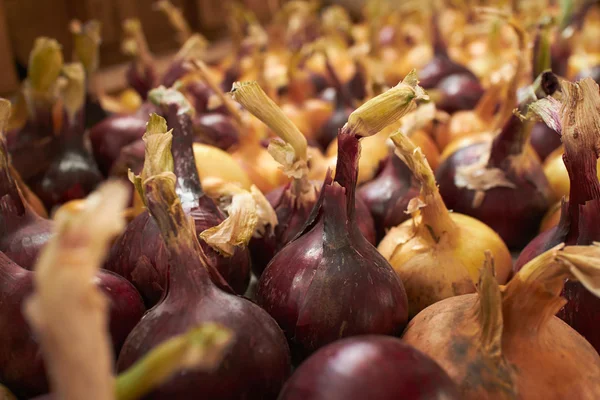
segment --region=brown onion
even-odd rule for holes
[[[565,278],[578,279],[590,290],[599,296],[598,286],[600,246],[557,247],[541,255],[526,265],[502,290],[493,276],[493,260],[486,261],[478,286],[478,293],[450,298],[428,307],[411,321],[403,335],[403,340],[430,356],[440,364],[458,385],[463,399],[501,399],[514,398],[531,399],[535,398],[554,399],[568,398],[574,395],[581,399],[597,399],[600,395],[600,358],[591,345],[575,331],[554,316],[566,301],[559,296]]]

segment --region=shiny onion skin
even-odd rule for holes
[[[136,113],[130,115],[122,114],[111,115],[90,129],[89,136],[92,148],[92,152],[100,170],[107,177],[115,161],[119,156],[122,148],[131,143],[140,139],[145,131],[148,115],[156,110],[155,106],[149,103],[144,103]]]
[[[560,147],[561,143],[559,134],[542,122],[537,122],[533,127],[531,132],[529,142],[543,162],[553,151]]]
[[[358,159],[360,147],[358,140],[353,134],[342,130],[338,137],[339,149],[335,180],[326,179],[317,202],[301,233],[285,247],[275,255],[261,276],[258,284],[257,301],[279,324],[290,341],[293,354],[298,359],[304,358],[319,348],[340,338],[363,334],[399,334],[407,320],[407,299],[402,283],[387,262],[363,236],[358,228],[354,209]]]
[[[199,138],[195,141],[217,147],[223,150],[226,150],[239,144],[239,132],[232,118],[222,113],[212,112],[196,115],[193,119],[194,130]]]
[[[441,163],[436,172],[436,179],[440,185],[440,192],[448,208],[460,213],[469,215],[480,220],[495,230],[510,248],[518,248],[523,246],[536,234],[541,220],[546,210],[549,206],[549,192],[548,183],[539,162],[525,153],[524,155],[530,157],[521,174],[515,171],[508,165],[507,178],[514,183],[516,188],[497,186],[485,191],[485,196],[480,205],[473,207],[476,191],[463,187],[457,187],[455,182],[458,168],[476,164],[489,150],[489,145],[485,143],[477,143],[458,150]]]
[[[444,370],[431,359],[399,339],[387,336],[365,335],[345,339],[337,341],[322,348],[301,364],[285,385],[278,400],[398,400],[459,400],[458,388]]]
[[[433,358],[459,386],[461,399],[468,400],[491,399],[566,399],[574,395],[579,399],[591,400],[600,397],[600,359],[597,353],[585,339],[554,315],[565,302],[560,293],[565,277],[574,277],[569,270],[578,269],[580,277],[589,281],[586,287],[597,288],[598,253],[589,262],[584,258],[588,252],[598,252],[597,248],[590,251],[582,246],[572,246],[560,251],[561,247],[552,250],[536,259],[518,274],[502,290],[496,282],[489,261],[483,271],[477,293],[449,298],[432,305],[416,316],[409,324],[402,337],[404,341]],[[563,256],[569,263],[560,265]]]
[[[0,332],[0,380],[19,396],[30,397],[40,394],[46,393],[49,389],[43,362],[37,341],[22,313],[23,301],[33,293],[33,272],[25,270],[13,262],[4,254],[0,252],[0,324],[3,328]],[[141,297],[132,285],[124,279],[107,271],[102,271],[95,277],[95,283],[104,293],[108,297],[110,306],[109,327],[115,355],[119,352],[128,335],[141,318],[145,311]]]
[[[394,153],[390,151],[390,155],[383,161],[379,171],[373,179],[360,186],[358,190],[358,195],[365,203],[370,211],[374,221],[377,233],[377,243],[381,240],[388,229],[410,219],[410,215],[405,212],[409,202],[413,197],[417,196],[419,190],[413,179],[411,171]]]
[[[69,201],[83,198],[93,191],[103,178],[93,157],[85,146],[84,139],[85,125],[84,102],[73,116],[66,108],[63,112],[63,128],[58,137],[58,148],[52,157],[52,161],[42,173],[31,178],[28,182],[31,188],[44,204],[46,209],[50,210]]]
[[[112,246],[104,267],[124,277],[134,284],[140,292],[148,306],[156,304],[164,292],[168,268],[165,250],[158,227],[146,210],[134,219]],[[197,232],[199,233],[222,222],[225,217],[212,200],[202,190],[192,149],[193,133],[191,118],[186,112],[178,116],[177,106],[169,106],[165,111],[168,126],[173,129],[173,143],[172,147],[175,169],[178,176],[177,190],[182,199],[184,209],[194,220]],[[250,261],[248,249],[237,248],[232,257],[224,257],[202,240],[201,245],[209,264],[215,267],[223,277],[236,292],[241,294],[245,292],[250,280]]]
[[[36,261],[40,249],[46,244],[52,233],[52,222],[39,216],[24,199],[10,171],[7,151],[4,142],[0,140],[0,250],[13,261],[25,269],[32,269]]]
[[[169,256],[168,288],[162,301],[148,312],[128,337],[120,354],[117,367],[118,371],[124,371],[158,344],[203,322],[215,322],[231,330],[234,338],[232,346],[227,350],[222,363],[213,371],[183,371],[175,375],[145,398],[156,399],[193,398],[199,394],[213,400],[230,399],[275,399],[290,372],[290,355],[284,336],[275,322],[266,312],[248,300],[236,295],[224,284],[218,287],[212,281],[220,276],[206,261],[194,230],[175,191],[174,176],[164,173],[145,180],[146,202],[161,231]]]
[[[303,229],[316,202],[305,202],[299,206],[294,203],[290,189],[291,183],[267,194],[266,198],[276,212],[278,223],[273,233],[260,237],[253,237],[248,245],[252,259],[252,269],[255,275],[259,277],[275,254],[297,236]],[[357,197],[355,206],[356,218],[359,229],[368,242],[375,245],[377,240],[374,221],[367,205],[361,198]],[[316,198],[320,190],[318,183],[313,182]]]

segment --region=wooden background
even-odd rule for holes
[[[173,30],[162,13],[153,8],[154,0],[0,0],[0,78],[0,95],[8,95],[17,90],[19,84],[17,65],[25,67],[35,38],[42,35],[55,38],[62,44],[66,61],[72,53],[71,44],[71,36],[68,30],[68,23],[75,18],[84,21],[94,18],[99,20],[102,25],[101,68],[109,73],[104,81],[116,88],[120,83],[113,80],[118,74],[114,72],[122,70],[127,59],[120,51],[121,31],[121,22],[127,18],[135,17],[141,20],[151,51],[158,56],[174,52],[178,47]],[[226,36],[225,9],[224,5],[227,0],[170,0],[173,4],[182,9],[192,29],[202,33],[212,40]],[[275,5],[285,0],[244,0],[262,20],[269,18],[269,1]]]

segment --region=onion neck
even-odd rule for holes
[[[169,276],[166,298],[182,298],[193,292],[195,298],[204,294],[210,287],[209,267],[198,242],[194,226],[182,207],[181,201],[175,190],[175,176],[171,174],[164,174],[148,178],[144,184],[147,207],[158,226],[164,240],[169,253]]]
[[[231,331],[214,323],[207,323],[191,329],[184,334],[176,336],[160,344],[132,366],[116,378],[115,400],[134,400],[142,397],[161,385],[178,372],[187,369],[197,369],[208,370],[216,368],[222,359],[233,337]]]
[[[200,200],[204,195],[196,165],[193,150],[194,135],[191,118],[188,113],[179,113],[179,107],[173,104],[168,106],[166,113],[167,126],[173,130],[173,139],[171,148],[174,164],[174,172],[177,177],[176,191],[181,200],[183,208],[187,210],[200,206]]]
[[[453,233],[457,230],[457,225],[452,219],[448,210],[439,192],[434,174],[425,157],[420,148],[415,145],[403,132],[397,132],[390,137],[394,143],[397,149],[397,154],[405,163],[419,182],[421,187],[420,195],[418,199],[413,199],[409,205],[409,212],[414,213],[418,211],[421,217],[421,225],[427,229],[429,235],[433,241],[437,243],[443,235],[451,242],[455,239]]]

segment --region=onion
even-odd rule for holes
[[[24,198],[11,171],[6,145],[3,140],[0,144],[0,251],[4,252],[8,257],[24,268],[31,269],[36,261],[39,250],[48,240],[51,234],[52,223],[36,213]],[[10,102],[4,99],[0,99],[0,126],[4,128],[11,109]]]
[[[478,270],[483,261],[484,251],[489,249],[498,260],[498,280],[501,284],[506,282],[511,271],[512,261],[509,251],[499,236],[483,223],[468,216],[449,212],[441,198],[433,173],[420,150],[401,131],[391,136],[397,148],[398,155],[411,170],[421,187],[420,195],[409,201],[408,210],[412,215],[412,219],[390,230],[378,246],[378,250],[390,263],[405,285],[409,302],[409,316],[413,317],[428,306],[449,297],[474,292]]]
[[[198,138],[198,142],[214,146],[224,150],[227,150],[233,147],[239,143],[239,133],[237,127],[231,118],[221,113],[206,113],[195,116],[193,121],[194,129]]]
[[[586,111],[600,104],[600,98],[598,86],[590,77],[576,83],[561,81],[562,103],[552,98],[540,100],[531,106],[532,110],[543,118],[546,123],[560,133],[565,150],[564,159],[567,171],[571,179],[568,202],[563,201],[559,222],[556,226],[540,234],[524,248],[514,266],[515,271],[519,271],[528,261],[550,248],[560,243],[586,245],[600,239],[600,225],[597,221],[600,210],[600,185],[597,175],[597,156],[594,143],[598,143],[599,137],[597,127],[600,122],[597,115]],[[597,311],[600,300],[588,295],[581,284],[569,281],[565,286],[564,295],[569,302],[561,311],[559,316],[586,338],[596,349],[600,349],[600,337],[594,327],[600,315]]]
[[[426,89],[431,89],[439,109],[450,113],[462,110],[473,109],[483,94],[483,90],[476,76],[467,68],[451,60],[449,56],[444,42],[439,31],[438,22],[435,17],[432,19],[434,58],[420,70],[419,76],[422,87]]]
[[[412,72],[403,82],[381,95],[367,102],[350,115],[348,122],[338,135],[339,151],[335,179],[327,178],[309,218],[301,232],[272,259],[259,279],[256,300],[281,326],[291,344],[294,355],[300,359],[329,343],[341,338],[363,334],[398,334],[407,320],[406,297],[402,283],[384,259],[362,235],[357,225],[355,209],[355,193],[360,146],[359,137],[373,135],[412,109],[416,101],[426,97]]]
[[[156,85],[158,78],[154,65],[153,57],[150,52],[143,32],[141,22],[137,19],[131,18],[125,20],[122,25],[124,37],[122,44],[121,44],[123,52],[133,58],[131,63],[126,72],[126,76],[129,86],[135,89],[142,99],[146,100],[149,91]]]
[[[518,248],[524,246],[537,231],[540,221],[550,204],[550,188],[537,157],[528,151],[525,145],[530,125],[514,115],[509,115],[500,132],[494,139],[490,146],[483,142],[460,148],[442,162],[436,173],[437,180],[440,184],[440,192],[447,206],[456,211],[477,218],[495,230],[510,248]],[[537,96],[534,92],[553,92],[556,88],[556,77],[550,73],[544,73],[536,80],[519,105],[519,110],[524,113]],[[516,75],[511,84],[511,92],[516,94]]]
[[[205,186],[209,180],[215,179],[236,184],[244,189],[250,189],[252,183],[246,173],[230,154],[216,147],[194,142],[193,148],[196,166],[202,186]]]
[[[401,398],[408,400],[443,399],[447,400],[460,399],[457,387],[447,374],[431,359],[398,339],[386,336],[366,335],[340,340],[321,348],[301,365],[287,382],[278,400],[360,400],[368,398],[374,400],[393,400]]]
[[[412,320],[403,335],[403,340],[431,357],[440,364],[458,385],[462,399],[549,398],[567,398],[575,392],[580,399],[596,399],[600,394],[600,358],[587,341],[554,315],[566,301],[559,296],[565,278],[578,279],[598,296],[598,264],[600,248],[579,246],[569,247],[558,246],[528,263],[504,288],[500,288],[493,275],[493,262],[488,258],[480,279],[478,293],[450,298],[430,306]],[[564,379],[569,385],[558,384],[558,379]]]
[[[348,120],[348,118],[354,109],[354,99],[348,89],[344,86],[330,62],[329,57],[325,58],[326,68],[329,75],[333,82],[333,86],[336,90],[335,99],[335,107],[331,116],[322,126],[316,137],[316,140],[322,149],[326,149],[331,142],[337,137],[338,132]]]
[[[169,256],[168,288],[162,301],[149,311],[129,336],[119,357],[117,370],[122,371],[130,366],[159,343],[200,323],[211,321],[230,329],[236,340],[224,356],[222,365],[212,371],[187,371],[178,374],[154,391],[148,398],[186,398],[201,393],[211,399],[248,398],[275,398],[290,370],[289,350],[279,327],[263,310],[249,301],[226,290],[226,283],[216,287],[211,278],[218,279],[219,273],[207,262],[192,225],[184,210],[186,200],[181,201],[176,193],[176,179],[172,171],[169,149],[170,134],[166,132],[165,123],[153,116],[149,125],[148,145],[160,149],[160,153],[146,159],[142,177],[136,177],[136,183],[144,188],[146,203],[162,234]]]
[[[253,270],[258,277],[276,253],[301,232],[317,199],[319,189],[316,182],[309,181],[307,142],[305,138],[297,128],[265,93],[256,82],[234,83],[232,92],[235,99],[279,136],[282,140],[274,140],[269,145],[269,151],[273,158],[282,164],[282,169],[294,181],[269,193],[267,198],[277,214],[277,226],[273,226],[265,235],[253,238],[250,245],[250,249],[253,257]],[[373,243],[375,242],[373,221],[364,206],[360,209],[357,203],[357,214],[360,227],[365,237]]]
[[[85,81],[85,76],[82,64],[76,63],[63,66],[64,82],[61,95],[64,106],[62,128],[57,139],[58,150],[52,155],[51,162],[43,172],[29,179],[31,187],[49,210],[68,201],[84,197],[94,189],[102,180],[102,176],[92,156],[84,145],[85,118],[84,113],[86,86]]]
[[[418,186],[414,181],[410,169],[397,157],[390,151],[387,158],[381,162],[381,167],[373,179],[360,186],[358,193],[367,205],[373,216],[377,232],[377,241],[381,240],[389,228],[396,226],[410,218],[406,211],[409,201],[418,194]],[[432,102],[419,107],[413,112],[403,117],[398,125],[405,133],[428,147],[430,138],[420,129],[436,118],[436,109]],[[386,128],[383,132],[386,139],[389,135]],[[433,157],[440,155],[434,152]],[[387,146],[382,142],[380,146]],[[359,169],[363,166],[359,164]]]
[[[63,57],[60,44],[56,40],[43,37],[39,37],[35,42],[30,55],[27,80],[24,82],[22,90],[24,110],[26,118],[24,125],[6,133],[7,146],[14,166],[24,180],[28,181],[31,177],[44,171],[51,162],[57,145],[53,139],[56,130],[54,114],[57,104],[57,91],[58,81],[63,65]]]
[[[90,129],[89,136],[94,157],[101,171],[104,175],[108,175],[119,156],[123,147],[141,138],[145,130],[148,115],[156,110],[155,106],[149,103],[143,103],[139,110],[132,115],[121,114],[111,115]]]
[[[543,165],[545,174],[551,187],[553,198],[559,201],[564,196],[568,197],[570,189],[570,183],[569,174],[563,160],[564,156],[564,148],[561,146],[550,154],[546,159]],[[555,132],[555,135],[560,139],[560,135]],[[600,180],[600,172],[598,178]]]
[[[148,305],[155,305],[164,292],[168,263],[164,246],[160,239],[158,227],[147,211],[143,212],[133,220],[112,247],[104,267],[130,280],[138,289]],[[213,201],[203,192],[196,167],[192,148],[193,134],[190,115],[191,107],[179,92],[160,88],[152,92],[152,99],[161,105],[174,132],[173,151],[174,167],[178,174],[177,189],[186,212],[193,218],[198,233],[221,224],[225,218]],[[216,250],[207,241],[202,241],[202,248],[211,266],[215,267],[236,292],[244,293],[249,283],[250,275],[250,261],[247,249],[241,248],[226,249],[215,244]],[[163,129],[160,117],[156,116],[151,119],[154,129]],[[145,159],[158,156],[146,145]],[[233,242],[246,233],[234,232]],[[146,144],[149,136],[157,134],[148,130],[146,134]]]
[[[32,293],[40,272],[27,271],[12,261],[4,254],[0,252],[0,323],[7,328],[1,332],[0,349],[0,380],[8,386],[18,395],[29,397],[47,392],[48,386],[44,364],[39,355],[39,339],[27,323],[22,312],[23,303]],[[141,298],[133,286],[124,279],[107,271],[100,271],[88,280],[104,293],[108,298],[110,310],[108,324],[114,354],[117,354],[129,333],[138,322],[145,311]],[[75,258],[76,251],[72,250],[60,260],[63,266],[73,267],[73,262],[81,271],[88,259]],[[59,281],[58,275],[50,275],[46,280]],[[112,194],[121,197],[121,192],[125,190],[120,187]],[[61,294],[67,296],[69,291],[61,286],[59,289]],[[61,309],[60,313],[68,313],[67,308]],[[94,235],[99,235],[99,231],[93,230]]]

